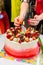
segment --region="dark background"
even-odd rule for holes
[[[11,0],[4,0],[5,8],[6,13],[7,12],[9,18],[10,26],[13,27],[14,25],[13,21],[12,23],[11,20]]]
[[[5,8],[6,11],[9,17],[10,22],[11,20],[11,0],[4,0]]]

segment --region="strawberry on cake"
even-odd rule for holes
[[[12,56],[19,58],[27,58],[32,57],[38,54],[40,49],[37,43],[38,42],[38,38],[40,34],[39,33],[39,32],[35,30],[35,29],[30,27],[26,29],[26,30],[25,32],[22,28],[18,27],[19,28],[15,27],[16,28],[11,27],[11,28],[7,30],[6,34],[5,43],[5,47],[4,48],[7,53]]]

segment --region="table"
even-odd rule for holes
[[[4,64],[9,65],[18,65],[16,64],[21,65],[32,65],[34,64],[27,63],[23,62],[25,63],[21,62],[17,62],[16,60],[11,61],[13,60],[9,60],[4,58],[0,58],[0,64],[2,65],[6,65]],[[4,46],[4,35],[0,35],[0,43],[1,41],[0,46],[0,52],[1,50]],[[40,65],[40,56],[38,56],[37,61],[37,65]],[[40,35],[40,37],[43,43],[43,35]]]
[[[0,64],[3,65],[31,65],[29,64],[28,64],[20,62],[14,61],[9,61],[11,60],[1,58],[0,60]]]

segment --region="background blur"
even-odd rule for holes
[[[5,5],[5,9],[9,17],[11,27],[12,26],[15,26],[13,24],[15,17],[17,17],[19,15],[21,2],[20,0],[4,0]]]

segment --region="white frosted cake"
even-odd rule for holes
[[[15,28],[11,27],[11,28],[7,30],[6,34],[5,43],[5,50],[8,54],[18,58],[26,58],[34,56],[38,54],[39,52],[39,47],[37,43],[38,42],[39,32],[35,30],[36,29],[29,27],[28,30],[27,28],[25,32],[23,29],[19,28]]]

